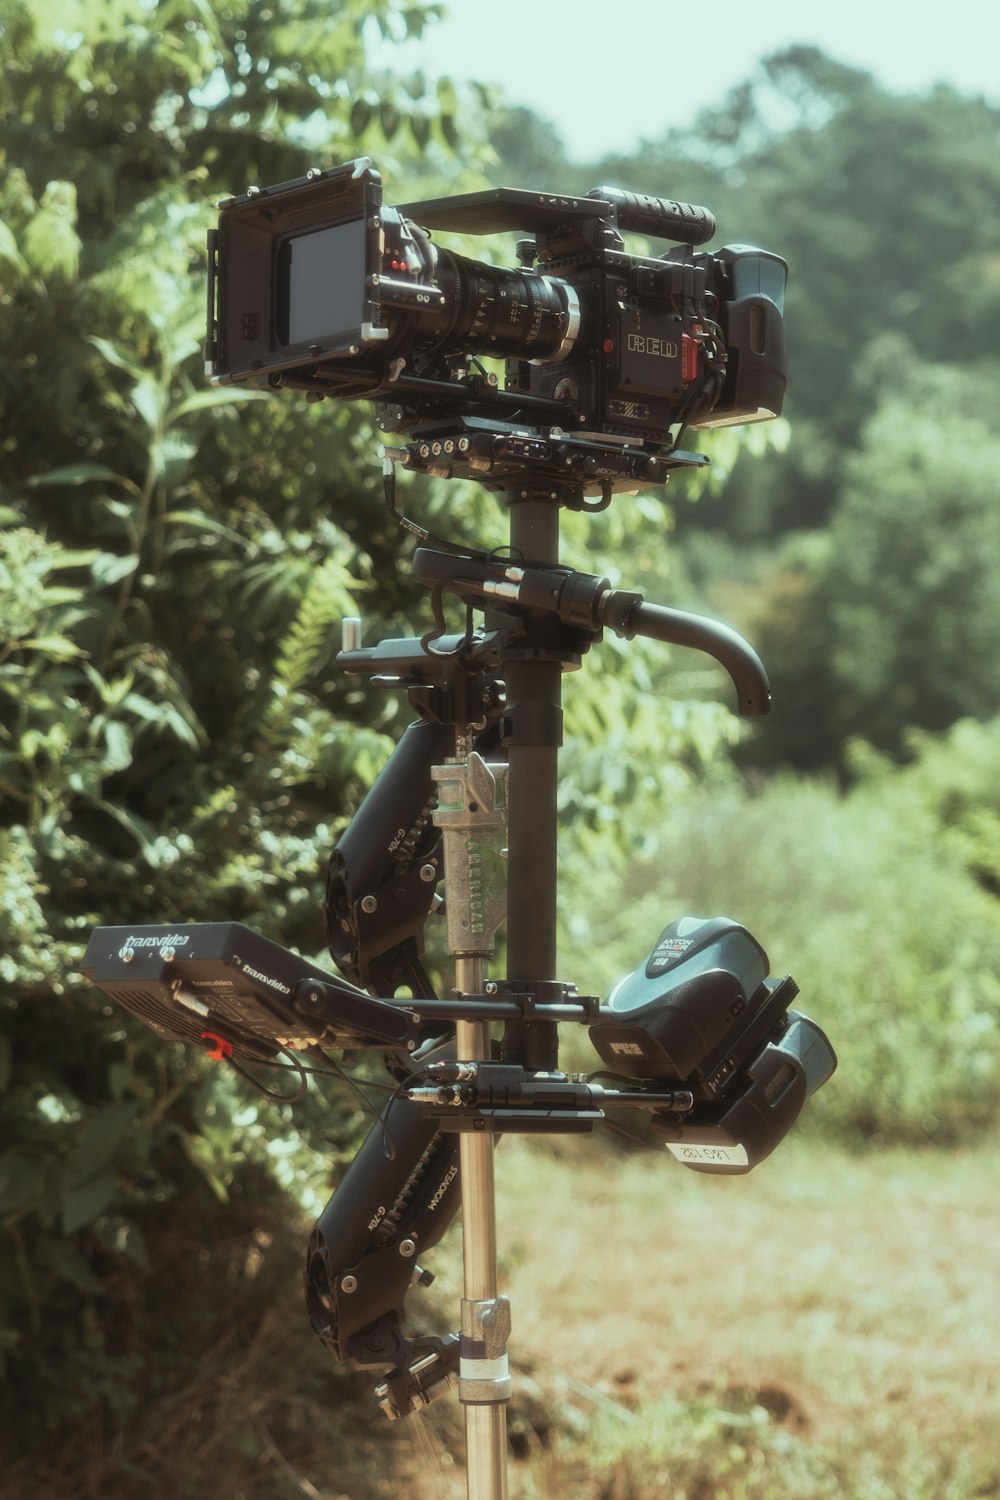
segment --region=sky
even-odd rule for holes
[[[702,108],[718,104],[732,86],[749,78],[760,58],[798,42],[817,45],[832,57],[871,72],[882,85],[897,92],[923,92],[939,80],[1000,105],[1000,7],[995,0],[950,0],[946,6],[889,0],[837,0],[833,5],[797,0],[712,0],[711,4],[672,5],[669,0],[450,0],[448,18],[429,26],[425,40],[386,52],[386,62],[396,70],[421,66],[429,73],[500,84],[511,103],[525,104],[553,122],[569,156],[583,160],[636,145],[640,138],[655,139],[672,126],[688,125]]]

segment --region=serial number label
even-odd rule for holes
[[[731,1146],[666,1142],[667,1148],[680,1162],[710,1165],[747,1166],[749,1164],[746,1148],[740,1144]]]

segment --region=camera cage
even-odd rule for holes
[[[216,330],[207,347],[206,371],[219,385],[263,377],[386,343],[390,335],[380,316],[383,307],[397,307],[401,289],[393,284],[386,295],[381,274],[382,180],[368,157],[337,167],[316,170],[269,188],[254,187],[220,202],[220,224],[209,236],[209,323]],[[284,340],[281,350],[274,348],[277,328],[245,323],[240,300],[273,300],[275,272],[286,249],[296,240],[345,230],[350,226],[361,226],[354,247],[362,279],[355,317],[319,336]],[[617,214],[610,200],[501,187],[467,194],[400,204],[394,212],[426,228],[481,235],[519,232],[546,234],[568,224],[616,224]],[[707,212],[677,203],[678,217],[671,229],[686,227],[708,238],[716,223]],[[240,231],[239,260],[229,263],[230,294],[221,305],[230,316],[219,319],[219,257],[225,260],[237,225]],[[693,216],[686,222],[680,215],[685,208]],[[316,249],[332,249],[332,239]]]
[[[309,399],[367,399],[381,403],[380,425],[385,432],[413,430],[459,447],[446,471],[458,477],[484,477],[482,443],[471,464],[461,458],[474,424],[515,445],[496,481],[520,466],[584,481],[597,467],[614,490],[665,481],[666,469],[707,460],[677,451],[684,428],[742,424],[780,414],[786,374],[782,307],[787,266],[780,257],[744,244],[695,253],[715,232],[715,219],[702,207],[599,187],[585,197],[503,188],[388,207],[383,203],[381,177],[367,158],[223,200],[217,229],[209,233],[208,373],[216,385],[240,383],[305,390]],[[520,269],[489,266],[432,245],[429,233],[440,229],[479,236],[522,231],[536,238],[519,243]],[[658,259],[625,254],[622,232],[629,229],[676,243]],[[508,358],[505,390],[478,363],[490,356]],[[565,450],[565,440],[604,443],[598,456]],[[615,464],[614,450],[629,449],[654,463]],[[531,439],[563,441],[557,454],[531,452]],[[408,460],[420,469],[421,447]]]

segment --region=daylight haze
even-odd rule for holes
[[[749,78],[760,58],[795,44],[814,44],[838,60],[871,71],[882,84],[897,92],[922,92],[941,82],[1000,103],[1000,9],[967,0],[948,5],[947,26],[894,5],[850,0],[833,7],[805,8],[794,0],[756,7],[725,0],[711,7],[711,23],[698,30],[696,7],[677,13],[657,0],[635,0],[617,9],[598,0],[580,0],[572,7],[543,6],[535,0],[507,0],[501,8],[467,0],[453,4],[446,18],[430,25],[422,41],[375,50],[374,57],[397,70],[419,66],[434,74],[498,84],[512,103],[525,105],[552,121],[569,154],[581,159],[629,149],[641,138],[656,138],[673,126],[687,127],[702,108],[717,104],[729,89]]]

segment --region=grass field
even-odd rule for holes
[[[511,1496],[605,1500],[949,1500],[1000,1495],[1000,1159],[995,1149],[950,1153],[874,1152],[861,1159],[792,1138],[762,1167],[746,1178],[714,1179],[694,1174],[656,1154],[599,1149],[590,1141],[550,1144],[509,1138],[497,1154],[502,1281],[513,1302],[515,1393],[509,1420],[519,1458],[512,1463]],[[421,1498],[464,1495],[464,1483],[445,1451],[460,1448],[460,1413],[449,1401],[399,1436],[411,1449]],[[446,1297],[460,1297],[458,1245],[435,1257]]]

